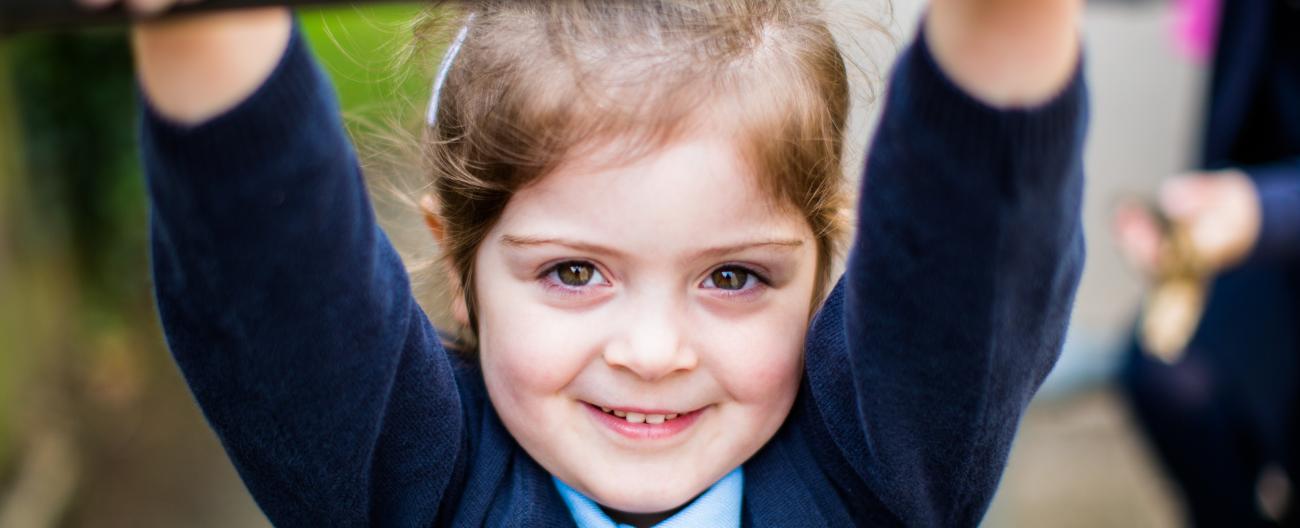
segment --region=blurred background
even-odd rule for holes
[[[82,527],[263,526],[267,524],[209,431],[165,349],[153,307],[148,270],[147,207],[135,151],[135,96],[128,45],[120,29],[27,35],[0,40],[0,527]],[[1162,474],[1111,381],[1122,341],[1127,338],[1143,287],[1138,275],[1126,268],[1111,241],[1108,226],[1112,207],[1121,196],[1150,195],[1161,178],[1192,166],[1201,123],[1207,67],[1176,52],[1170,35],[1175,13],[1171,2],[1093,1],[1086,14],[1086,63],[1093,94],[1093,118],[1087,153],[1088,182],[1085,218],[1090,256],[1063,359],[1026,417],[986,526],[1179,526],[1185,523],[1171,483]],[[418,115],[427,96],[428,66],[407,75],[392,67],[411,35],[407,22],[418,8],[398,6],[303,11],[301,16],[311,43],[335,80],[346,112],[359,131],[393,116]],[[922,7],[916,0],[895,0],[892,9],[869,14],[889,23],[891,38],[863,38],[855,50],[873,83],[913,33]],[[384,214],[398,244],[410,255],[428,251],[419,234],[418,217]],[[864,83],[853,144],[865,144],[875,112],[869,87]]]

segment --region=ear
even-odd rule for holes
[[[435,198],[430,194],[426,194],[420,199],[419,204],[424,221],[427,227],[439,245],[443,247],[445,240],[445,230],[443,226],[442,221],[437,212],[438,208]]]
[[[449,261],[444,260],[443,269],[452,298],[451,307],[451,314],[456,322],[463,327],[469,327],[468,309],[459,273]],[[426,194],[420,200],[419,204],[424,221],[439,246],[445,248],[446,232],[442,220],[438,214],[437,202],[432,195]]]

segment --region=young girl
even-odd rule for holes
[[[565,0],[466,2],[462,36],[449,54],[426,141],[431,165],[430,226],[444,253],[464,339],[449,353],[412,296],[402,264],[373,219],[355,156],[343,132],[332,95],[285,10],[270,9],[140,25],[134,33],[140,78],[148,103],[142,147],[153,201],[154,265],[159,307],[170,346],[198,401],[259,504],[275,523],[288,525],[615,526],[974,526],[996,489],[1020,415],[1059,351],[1084,255],[1079,213],[1085,97],[1078,71],[1077,0],[936,0],[915,44],[899,59],[863,185],[855,244],[842,280],[829,277],[839,233],[841,139],[848,108],[845,62],[812,0]]]

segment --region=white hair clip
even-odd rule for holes
[[[431,128],[437,121],[441,93],[451,68],[464,43],[469,31],[470,26],[476,15],[471,13],[455,38],[448,48],[442,60],[433,86],[431,100],[427,111],[426,122]]]

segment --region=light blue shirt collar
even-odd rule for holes
[[[657,528],[739,528],[743,493],[743,470],[738,467],[716,483],[686,507],[671,517],[654,526]],[[579,528],[632,528],[628,525],[615,523],[595,502],[553,477],[553,481]]]

